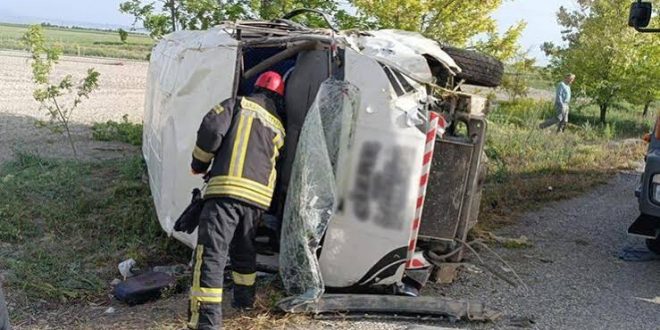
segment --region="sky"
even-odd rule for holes
[[[7,20],[7,18],[31,18],[39,21],[48,20],[54,24],[71,22],[80,23],[91,23],[110,27],[129,26],[133,23],[130,16],[119,13],[118,6],[124,0],[0,0],[0,20]],[[501,8],[494,13],[494,18],[498,21],[499,31],[504,31],[510,26],[521,20],[527,21],[527,27],[521,39],[521,44],[542,65],[548,63],[539,47],[545,41],[561,42],[560,28],[557,24],[555,14],[561,5],[571,8],[575,7],[574,0],[506,0]]]

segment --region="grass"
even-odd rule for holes
[[[102,123],[95,123],[92,127],[92,133],[93,139],[101,141],[117,141],[137,146],[142,146],[142,139],[143,125],[132,123],[128,121],[128,116],[124,115],[121,122],[109,121]]]
[[[34,155],[18,153],[16,159],[0,167],[0,220],[0,254],[0,269],[6,270],[9,290],[20,295],[18,300],[27,302],[22,307],[27,308],[35,301],[76,303],[106,299],[110,281],[117,276],[116,264],[127,258],[134,258],[143,266],[153,262],[164,264],[175,261],[186,262],[190,254],[182,245],[168,239],[160,227],[153,208],[148,186],[144,180],[145,166],[139,157],[99,162],[45,159]],[[30,311],[19,311],[19,315],[29,315]]]
[[[136,34],[129,34],[128,40],[126,44],[120,42],[118,33],[114,32],[107,32],[95,30],[59,28],[55,27],[44,27],[46,39],[51,43],[61,48],[64,54],[69,55],[106,57],[145,60],[153,47],[154,41],[146,35]],[[17,25],[0,23],[0,49],[24,50],[25,46],[21,41],[21,37],[27,31],[28,25]]]
[[[517,214],[536,208],[545,203],[577,196],[595,185],[605,183],[616,171],[634,168],[636,162],[642,161],[646,146],[640,140],[642,134],[650,130],[652,119],[641,118],[641,110],[628,108],[612,110],[608,115],[608,125],[602,125],[597,122],[598,108],[593,106],[576,107],[569,117],[569,127],[563,134],[556,134],[554,128],[543,130],[536,129],[539,123],[553,114],[552,103],[543,101],[521,100],[516,102],[501,102],[489,116],[489,130],[485,152],[489,159],[488,166],[489,172],[482,199],[478,230],[489,230],[514,222]]]
[[[97,162],[45,159],[34,155],[19,153],[15,159],[0,168],[0,268],[7,272],[8,287],[17,306],[13,312],[14,319],[28,318],[45,308],[87,302],[106,302],[110,281],[117,276],[116,263],[134,257],[142,267],[153,263],[188,262],[190,250],[167,238],[157,222],[142,160],[137,156],[125,159]],[[500,103],[489,116],[489,129],[486,150],[489,172],[482,199],[480,221],[477,233],[515,222],[516,216],[522,212],[534,209],[548,202],[576,196],[598,184],[605,183],[616,171],[631,168],[644,157],[645,145],[634,141],[650,128],[652,121],[641,117],[639,109],[626,108],[611,110],[608,126],[597,124],[598,108],[591,106],[574,107],[569,128],[564,134],[556,134],[552,129],[541,131],[536,128],[539,122],[553,113],[552,106],[549,102],[522,100]],[[309,324],[310,319],[304,316],[279,314],[272,312],[283,291],[276,285],[268,285],[259,289],[258,309],[249,313],[229,314],[226,321],[227,328],[263,329],[284,328]],[[142,126],[123,121],[95,124],[93,131],[95,139],[120,141],[135,144],[140,144]],[[167,315],[162,327],[175,328],[181,324],[171,325],[175,315]],[[507,248],[525,248],[517,243],[504,243]]]

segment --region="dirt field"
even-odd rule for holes
[[[85,100],[72,116],[72,126],[77,146],[83,158],[101,158],[135,149],[114,143],[91,142],[89,124],[111,120],[119,121],[124,114],[128,114],[129,121],[141,122],[145,85],[148,63],[124,60],[63,57],[61,64],[56,67],[55,75],[72,74],[74,79],[81,79],[88,68],[95,67],[101,74],[99,79],[100,89],[93,94],[89,100]],[[31,80],[30,67],[25,53],[0,51],[0,162],[10,159],[13,149],[36,151],[45,156],[72,156],[67,142],[47,129],[35,127],[35,120],[47,120],[46,110],[39,110],[39,104],[31,97],[34,86]]]

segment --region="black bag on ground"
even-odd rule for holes
[[[186,208],[180,216],[175,223],[174,228],[175,231],[184,232],[190,234],[198,227],[199,223],[199,218],[203,207],[204,201],[201,195],[200,189],[196,188],[192,191],[192,199],[190,205],[186,207]]]
[[[176,284],[176,280],[173,276],[163,272],[157,272],[152,271],[129,278],[115,286],[113,293],[115,298],[130,305],[140,304],[148,301],[160,298],[164,290],[174,288]]]

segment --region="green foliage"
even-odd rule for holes
[[[268,20],[281,17],[286,13],[299,8],[313,8],[325,12],[333,18],[335,24],[344,29],[358,28],[363,29],[392,28],[420,32],[429,37],[444,43],[465,47],[479,35],[484,35],[485,39],[474,42],[472,46],[483,52],[494,56],[504,61],[510,60],[520,52],[518,40],[527,23],[520,22],[511,27],[504,34],[498,34],[496,22],[491,16],[504,0],[473,0],[465,1],[443,0],[405,0],[397,1],[351,0],[347,3],[334,0],[330,1],[314,0],[246,0],[226,1],[204,0],[186,0],[177,2],[172,0],[163,0],[148,2],[141,0],[129,0],[120,4],[120,11],[133,16],[136,23],[140,21],[155,39],[178,29],[206,29],[225,20],[246,19],[263,19]],[[326,27],[325,23],[318,15],[309,14],[295,19],[301,23],[313,27]],[[355,15],[346,10],[347,5],[357,11]]]
[[[563,134],[557,134],[552,130],[540,130],[536,127],[541,121],[554,113],[553,103],[522,98],[511,102],[500,102],[489,115],[488,135],[485,150],[488,160],[488,175],[482,198],[479,228],[488,229],[511,222],[514,214],[535,208],[546,202],[575,196],[597,184],[606,182],[612,173],[622,169],[631,169],[643,158],[647,146],[639,139],[649,128],[651,120],[643,119],[633,111],[624,109],[612,113],[610,125],[599,125],[595,117],[599,111],[598,107],[590,106],[571,112],[568,129]]]
[[[660,85],[660,39],[652,35],[638,33],[633,29],[626,26],[630,3],[614,0],[580,0],[578,9],[571,11],[562,7],[558,14],[558,20],[564,29],[563,34],[566,46],[560,46],[549,43],[544,44],[544,49],[551,58],[551,64],[557,81],[563,73],[572,72],[578,76],[573,88],[575,96],[584,95],[600,107],[600,121],[605,124],[607,112],[617,100],[627,99],[636,104],[644,104],[657,98]]]
[[[15,160],[4,165],[0,170],[0,199],[4,200],[0,207],[0,240],[11,245],[11,250],[0,259],[0,268],[6,271],[9,287],[23,291],[29,300],[65,301],[79,302],[87,298],[104,297],[109,282],[116,275],[116,264],[128,256],[134,257],[144,265],[149,259],[165,263],[180,255],[184,261],[187,256],[186,249],[181,249],[180,253],[172,250],[156,219],[148,186],[143,180],[145,166],[139,157],[93,163],[64,160],[44,159],[35,155],[18,152]]]
[[[88,98],[91,93],[98,88],[98,79],[100,74],[93,68],[88,69],[86,77],[74,84],[72,75],[67,75],[58,82],[51,82],[50,75],[54,66],[58,61],[61,53],[59,49],[47,46],[42,27],[38,25],[33,25],[26,32],[23,39],[31,54],[32,62],[33,80],[37,86],[33,93],[34,99],[39,102],[42,108],[47,110],[50,117],[50,127],[55,131],[60,131],[63,127],[74,154],[78,156],[69,127],[70,119],[73,112],[83,100]],[[72,99],[71,104],[67,105],[67,99]]]
[[[500,87],[508,94],[510,99],[515,100],[519,98],[527,96],[529,89],[529,81],[531,74],[533,74],[535,70],[534,64],[536,60],[528,58],[524,55],[519,55],[512,64],[508,66],[508,69],[504,76]]]
[[[128,36],[128,32],[123,29],[120,28],[118,31],[120,39],[122,43],[126,43],[127,41]]]
[[[159,38],[166,34],[179,29],[187,29],[192,30],[207,29],[214,25],[218,24],[224,20],[231,20],[240,18],[245,16],[246,1],[230,1],[226,3],[214,0],[185,0],[181,1],[167,0],[162,0],[147,2],[140,0],[129,0],[120,4],[119,10],[123,13],[134,16],[134,25],[141,21],[144,28],[150,31],[150,35],[154,38]]]
[[[134,25],[140,21],[153,38],[159,38],[166,34],[179,29],[196,30],[207,29],[226,20],[247,19],[263,19],[267,20],[279,18],[290,11],[300,8],[311,8],[320,10],[327,13],[335,18],[333,23],[346,28],[351,28],[360,24],[360,20],[352,16],[345,10],[339,8],[339,1],[309,0],[242,0],[228,1],[206,0],[185,0],[181,1],[165,0],[152,1],[136,0],[129,0],[120,4],[119,11],[134,16]],[[310,14],[295,19],[300,23],[313,27],[326,27],[325,23],[318,15]]]
[[[92,127],[92,135],[95,140],[104,141],[117,141],[139,146],[142,144],[142,139],[143,125],[129,122],[127,115],[124,115],[121,122],[109,121],[105,123],[95,123]]]
[[[474,43],[475,48],[483,52],[494,56],[503,61],[507,61],[514,57],[519,51],[519,46],[517,42],[526,25],[523,21],[509,28],[503,35],[497,34],[497,23],[490,15],[502,4],[503,0],[466,0],[462,1],[446,0],[410,0],[390,1],[368,0],[352,0],[351,2],[358,10],[358,16],[375,28],[392,28],[420,32],[426,36],[444,43],[461,47],[468,46],[475,36],[482,34],[486,34],[486,39]]]

